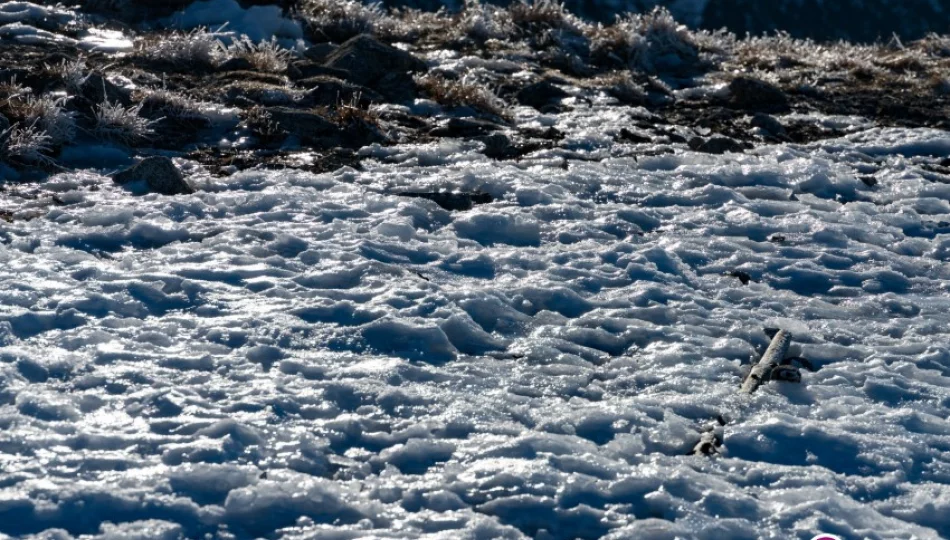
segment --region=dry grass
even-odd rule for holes
[[[364,33],[375,34],[377,26],[386,14],[379,4],[365,4],[358,0],[302,0],[298,8],[313,35],[320,38],[339,42]]]
[[[616,71],[590,80],[588,84],[592,88],[601,89],[609,95],[614,97],[623,103],[640,105],[648,102],[648,95],[644,86],[636,82],[629,71]]]
[[[450,108],[467,106],[480,111],[502,117],[506,116],[504,102],[494,93],[482,84],[464,80],[451,80],[435,74],[429,74],[416,77],[416,82],[421,90],[432,99],[442,105]]]
[[[70,142],[74,139],[77,129],[75,117],[75,113],[65,109],[67,98],[63,97],[56,98],[48,96],[35,97],[31,94],[27,94],[14,100],[15,105],[19,110],[22,121],[24,125],[34,126],[46,133],[49,138],[49,143],[56,146],[62,145]]]
[[[20,124],[15,124],[0,134],[0,162],[11,164],[28,164],[44,166],[53,165],[53,160],[47,155],[52,152],[50,136],[41,129],[34,125],[24,126]]]
[[[179,123],[204,123],[209,122],[209,118],[202,110],[202,104],[183,95],[164,89],[142,92],[135,96],[141,106],[139,114],[145,113],[152,118],[166,118]]]
[[[254,107],[247,111],[244,123],[247,128],[265,145],[277,143],[281,141],[287,136],[287,132],[278,125],[264,107]]]
[[[145,142],[152,139],[155,134],[152,127],[155,122],[140,115],[144,104],[140,104],[130,107],[124,107],[120,104],[112,104],[107,101],[98,105],[95,110],[95,121],[92,131],[93,135],[101,139],[129,145]]]
[[[0,82],[0,104],[21,96],[23,96],[33,91],[20,84],[15,76],[7,82]]]
[[[466,0],[465,7],[459,15],[454,27],[459,34],[480,43],[490,40],[507,40],[512,36],[515,30],[515,25],[510,11],[491,5],[482,4],[480,0]]]
[[[242,58],[247,60],[256,70],[271,73],[282,73],[287,69],[288,63],[292,55],[292,51],[282,48],[274,39],[257,43],[246,36],[234,40],[231,45],[227,47],[225,53],[228,58]]]
[[[914,44],[913,47],[919,49],[929,56],[936,58],[946,58],[950,57],[950,35],[938,35],[932,33]]]
[[[136,42],[135,52],[145,58],[181,69],[209,69],[217,66],[226,54],[226,50],[220,41],[218,34],[212,32],[205,28],[199,28],[186,32],[174,32],[163,35],[152,35]]]
[[[587,25],[580,19],[568,11],[562,3],[555,0],[519,0],[510,5],[508,9],[512,23],[523,31],[536,32],[542,29],[559,29],[580,32],[586,29]]]
[[[375,27],[375,35],[382,40],[392,42],[417,42],[421,40],[436,39],[451,33],[454,27],[454,20],[443,8],[433,13],[411,8],[395,8],[386,15],[380,18]]]
[[[679,24],[665,8],[657,8],[647,14],[626,15],[620,18],[611,26],[598,25],[589,32],[593,54],[603,57],[613,57],[619,59],[631,68],[648,72],[655,72],[696,66],[700,59],[699,48],[692,33],[686,27]]]
[[[47,71],[56,74],[63,82],[67,90],[71,92],[78,92],[81,88],[87,77],[90,72],[86,62],[82,57],[72,61],[62,60],[59,64],[55,64],[51,66],[46,66]]]
[[[318,113],[326,119],[343,128],[362,127],[371,127],[378,128],[380,120],[379,116],[369,108],[364,108],[360,106],[362,95],[356,94],[351,97],[350,102],[339,102],[333,107],[322,107],[317,109]]]
[[[946,77],[949,66],[945,55],[950,54],[950,41],[935,35],[906,46],[897,43],[865,45],[844,42],[832,43],[817,43],[810,40],[800,40],[781,33],[776,35],[735,40],[727,46],[729,54],[722,69],[760,70],[791,84],[807,84],[817,78],[840,78],[864,85],[880,85],[897,84],[911,88],[927,89],[932,87],[929,81]]]

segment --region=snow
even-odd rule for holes
[[[55,6],[44,6],[29,2],[12,1],[0,4],[0,24],[4,24],[29,22],[40,23],[46,21],[58,24],[67,24],[75,21],[76,17],[71,11]]]
[[[131,39],[125,36],[122,31],[90,28],[80,39],[78,45],[83,49],[108,53],[112,53],[129,52],[134,48],[134,44]]]
[[[252,6],[244,9],[237,0],[205,0],[193,3],[171,17],[169,22],[175,27],[186,29],[205,27],[216,29],[221,28],[225,32],[233,32],[236,36],[245,35],[255,41],[274,39],[295,41],[303,38],[303,30],[299,22],[284,17],[279,6],[275,5]]]
[[[52,32],[19,22],[15,22],[0,26],[0,39],[10,39],[20,43],[36,45],[61,45],[74,46],[78,43],[74,39]]]
[[[107,53],[129,52],[134,47],[131,39],[125,36],[121,31],[91,28],[78,32],[78,40],[61,33],[77,25],[78,19],[76,13],[60,6],[43,6],[28,2],[0,2],[0,39],[9,39],[24,44],[77,46],[87,51],[97,51]]]
[[[553,117],[557,125],[603,162],[574,161],[567,150],[541,152],[517,164],[487,160],[468,142],[364,149],[364,169],[317,175],[290,170],[241,172],[219,180],[187,168],[201,192],[190,197],[132,196],[93,171],[56,175],[47,185],[71,205],[51,208],[41,218],[3,224],[0,259],[6,270],[0,284],[0,531],[17,536],[61,528],[61,536],[169,538],[231,533],[237,537],[511,538],[809,537],[821,530],[850,538],[937,538],[950,534],[943,516],[950,505],[948,333],[950,318],[950,192],[922,167],[950,150],[944,131],[873,128],[808,146],[778,145],[718,157],[684,151],[634,161],[603,137],[628,123],[628,115],[594,109]],[[762,352],[770,325],[793,331],[796,351],[815,365],[799,385],[770,382],[750,398],[737,395],[742,365]],[[497,202],[450,214],[427,200],[386,194],[406,188],[488,191]],[[720,414],[726,419],[722,457],[688,456],[703,427]],[[873,190],[856,178],[870,167],[880,182]],[[724,274],[735,269],[752,276],[748,286]]]

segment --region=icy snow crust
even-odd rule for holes
[[[873,129],[806,147],[771,146],[743,155],[712,156],[686,152],[632,160],[608,137],[641,111],[614,108],[562,115],[556,124],[572,137],[573,150],[539,153],[517,164],[489,161],[474,142],[364,149],[366,170],[317,175],[291,171],[250,171],[219,179],[188,168],[189,179],[204,189],[194,196],[133,198],[94,171],[56,176],[45,185],[66,202],[35,219],[2,224],[0,300],[0,531],[15,537],[61,528],[63,537],[100,534],[108,538],[249,537],[310,538],[809,538],[818,531],[865,538],[935,538],[950,535],[950,351],[950,188],[921,167],[925,155],[950,151],[946,132]],[[768,344],[762,327],[786,327],[816,369],[799,384],[770,382],[752,396],[738,396],[741,366]],[[498,200],[468,212],[448,213],[429,201],[386,194],[403,189],[484,190]],[[722,457],[687,456],[703,426],[720,414],[727,422]],[[722,274],[735,270],[750,274],[748,286]],[[875,175],[873,190],[858,178]]]

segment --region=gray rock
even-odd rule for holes
[[[330,43],[320,43],[312,46],[305,50],[303,54],[308,59],[318,62],[324,62],[328,56],[337,50],[338,46]]]
[[[226,85],[221,88],[222,99],[229,105],[246,106],[253,104],[272,106],[288,105],[294,103],[299,96],[299,93],[280,85],[251,81],[244,82],[234,82]]]
[[[350,104],[355,98],[363,107],[373,103],[379,103],[383,102],[383,97],[371,89],[332,77],[319,76],[298,81],[296,86],[308,90],[304,100],[307,105],[316,106],[332,106],[341,103]]]
[[[88,75],[83,81],[80,86],[79,91],[82,96],[92,104],[99,104],[107,101],[112,104],[121,104],[124,106],[130,106],[132,101],[130,92],[119,87],[98,73],[94,72]]]
[[[517,155],[517,150],[514,146],[511,138],[503,133],[498,132],[494,132],[480,138],[478,140],[485,144],[484,154],[489,158],[498,159],[505,159]]]
[[[502,160],[518,158],[526,154],[540,149],[545,147],[545,142],[534,139],[525,140],[520,138],[514,139],[503,133],[499,132],[494,132],[484,136],[478,137],[474,139],[485,144],[484,155],[489,158]]]
[[[772,136],[778,138],[787,138],[787,133],[785,127],[777,119],[770,115],[763,113],[758,113],[751,119],[751,126],[760,128]]]
[[[281,129],[291,135],[297,136],[301,141],[309,143],[322,142],[331,137],[335,138],[339,136],[340,128],[316,112],[285,107],[270,107],[265,110],[270,119]]]
[[[495,200],[490,194],[481,192],[399,192],[396,195],[413,198],[424,198],[432,201],[444,209],[451,211],[464,211],[471,210],[475,205],[488,204]]]
[[[762,80],[744,76],[740,76],[731,81],[728,88],[730,92],[730,103],[736,108],[766,112],[780,112],[789,110],[789,102],[785,93],[775,85]]]
[[[554,104],[571,95],[548,80],[541,80],[541,81],[528,85],[517,93],[516,97],[519,103],[540,110],[547,105]]]
[[[327,67],[320,63],[308,60],[299,60],[290,63],[287,70],[287,74],[291,79],[296,81],[313,77],[323,76],[327,76],[339,79],[346,79],[348,75],[348,71]]]
[[[217,67],[218,71],[224,72],[239,71],[251,71],[255,68],[249,59],[241,57],[234,57],[224,62]]]
[[[403,103],[411,101],[418,97],[417,86],[411,74],[402,72],[392,72],[385,75],[374,84],[374,89],[392,103]]]
[[[697,137],[690,140],[688,144],[691,149],[700,152],[712,154],[737,153],[743,153],[746,147],[738,141],[721,135],[717,135],[705,140]]]
[[[423,61],[409,53],[383,43],[367,35],[359,35],[345,42],[329,55],[324,63],[325,67],[342,70],[348,73],[347,79],[363,86],[371,86],[387,75],[393,73],[402,73],[423,72],[427,70],[427,65]]]
[[[170,159],[166,157],[157,156],[146,158],[129,168],[111,175],[116,184],[122,185],[143,180],[151,191],[165,195],[191,194],[195,191],[184,179],[181,173]]]
[[[440,137],[466,138],[483,135],[503,129],[504,126],[485,120],[473,118],[450,118],[446,123],[430,131],[430,135]]]

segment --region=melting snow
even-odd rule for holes
[[[46,186],[73,204],[0,227],[0,344],[0,519],[9,534],[26,535],[58,527],[70,533],[171,538],[219,534],[286,537],[543,538],[806,538],[822,529],[853,538],[936,538],[950,534],[945,515],[950,509],[950,351],[950,189],[924,168],[927,154],[950,149],[946,132],[873,129],[811,146],[767,146],[745,155],[714,156],[687,152],[631,159],[606,140],[639,111],[593,111],[551,119],[572,136],[573,145],[603,162],[572,161],[575,150],[543,152],[518,164],[486,160],[471,143],[365,149],[364,170],[315,175],[292,171],[246,171],[221,179],[190,173],[203,190],[193,197],[130,196],[94,172],[58,175]],[[767,345],[766,325],[793,330],[798,351],[817,367],[798,384],[769,383],[751,397],[737,395],[742,365]],[[497,201],[468,212],[449,213],[428,200],[388,195],[402,189],[486,191]],[[687,456],[704,425],[720,414],[728,421],[722,458]],[[750,274],[749,285],[723,274],[736,270]],[[879,180],[873,189],[858,178],[869,173]]]

